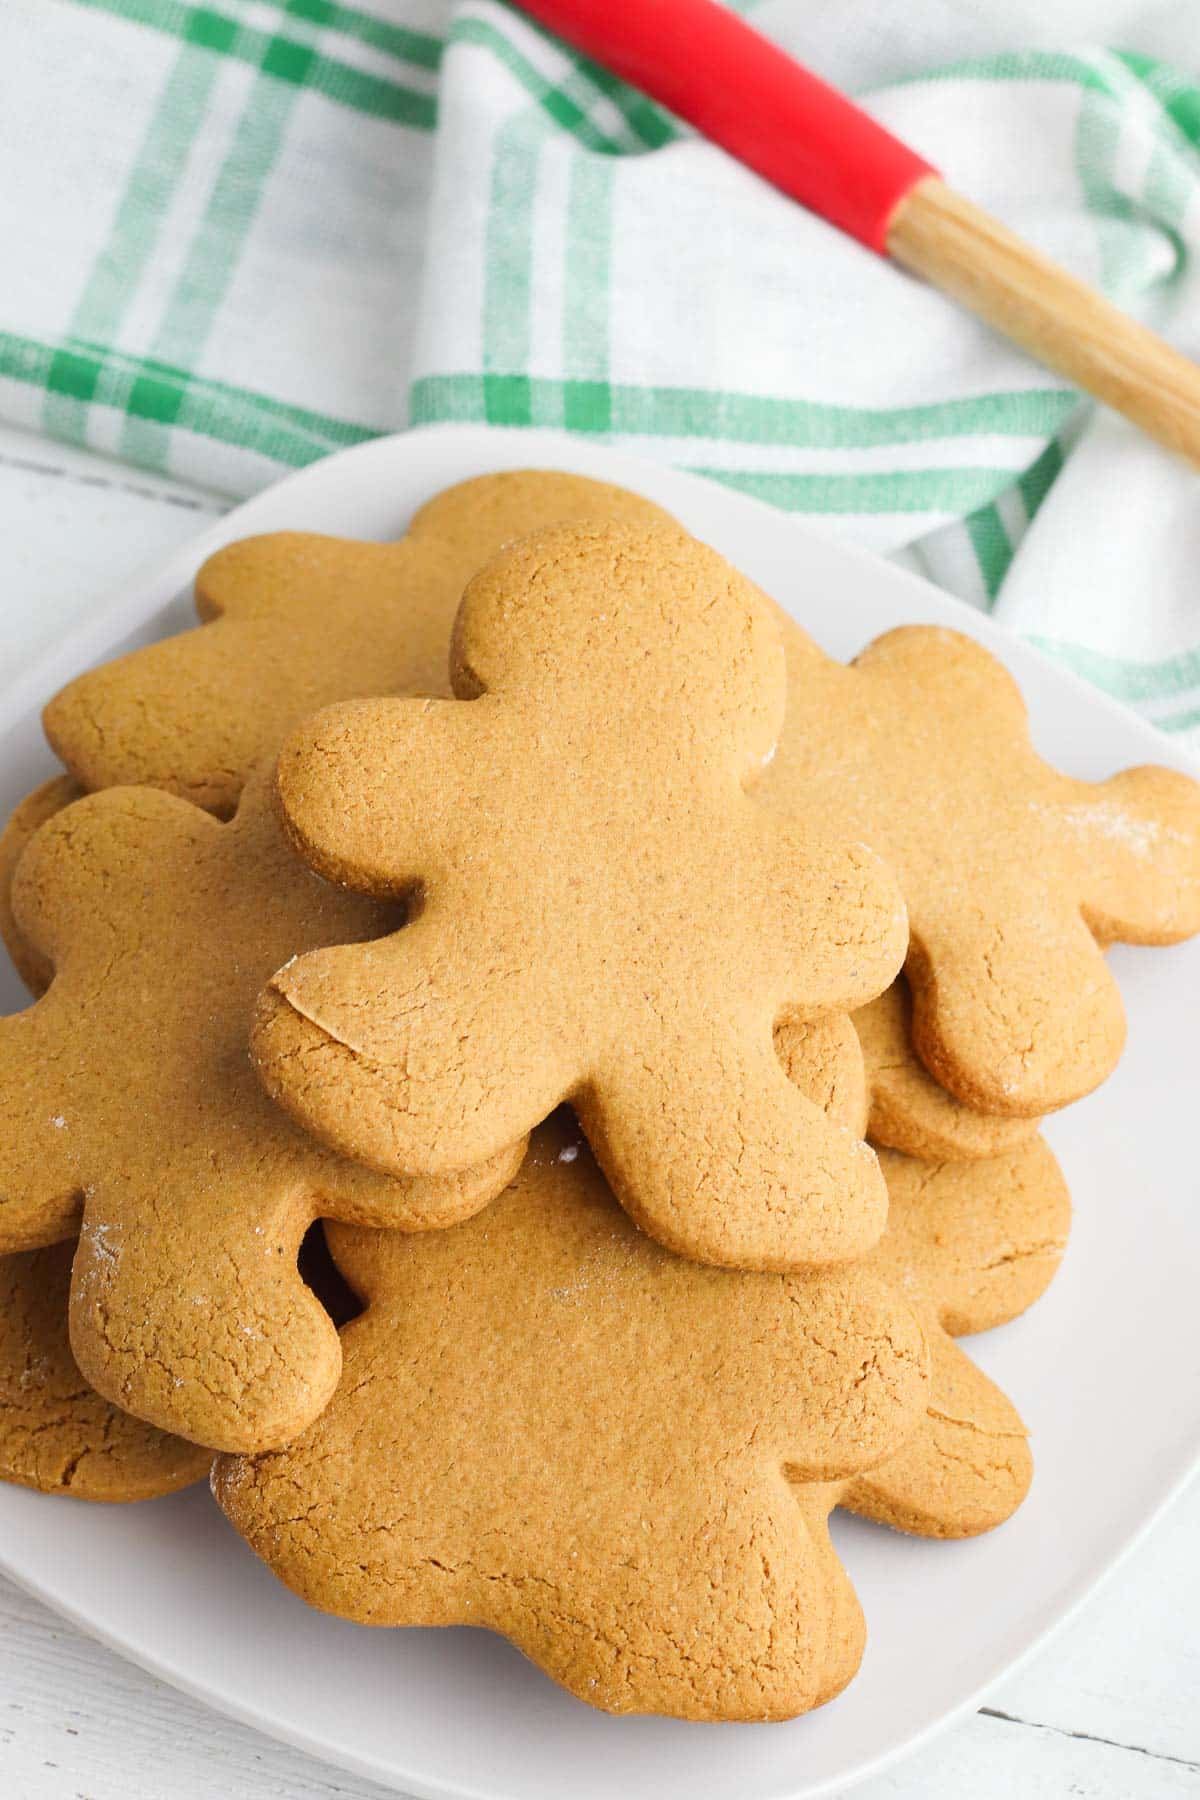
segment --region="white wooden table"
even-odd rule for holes
[[[1061,1633],[977,1713],[892,1773],[855,1791],[867,1800],[1049,1800],[1073,1794],[1092,1800],[1134,1800],[1200,1794],[1200,1483],[1194,1483],[1107,1585]],[[0,1579],[0,1800],[378,1800],[381,1790],[274,1744],[191,1703],[89,1641]],[[0,428],[0,680],[34,655],[140,564],[186,540],[221,509],[213,498]]]

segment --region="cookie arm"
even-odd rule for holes
[[[0,1256],[52,1245],[75,1235],[78,1229],[88,1171],[76,1154],[76,1089],[69,1065],[69,1039],[58,1029],[59,1009],[52,995],[27,1011],[0,1020]]]
[[[866,1071],[859,1037],[849,1016],[840,1011],[811,1018],[787,1020],[777,1023],[774,1033],[775,1051],[790,1081],[831,1121],[848,1129],[857,1137],[867,1136],[868,1098]]]
[[[549,997],[533,972],[496,970],[489,961],[489,946],[448,931],[427,911],[404,930],[370,944],[337,947],[310,953],[279,970],[260,997],[251,1034],[251,1058],[268,1093],[305,1129],[342,1154],[389,1174],[449,1178],[474,1169],[485,1190],[521,1138],[568,1097],[572,1085]]]
[[[338,681],[336,655],[346,656],[342,645],[333,645],[322,621],[335,616],[348,583],[381,578],[393,548],[301,533],[278,533],[230,544],[207,560],[196,579],[196,605],[205,625],[138,650],[79,676],[48,703],[42,719],[50,743],[80,785],[89,790],[134,783],[163,788],[225,818],[232,814],[250,769],[276,750],[284,734],[303,714],[338,692],[352,692],[360,679],[360,659],[351,659],[351,672]]]
[[[793,1009],[807,1017],[834,1010],[850,1011],[868,1002],[890,985],[902,966],[908,945],[908,919],[899,887],[883,860],[863,843],[829,843],[802,830],[768,826],[764,820],[759,827],[760,863],[750,865],[738,908],[747,937],[741,956],[746,969],[767,947],[775,996],[784,1013]]]
[[[1083,912],[1089,925],[1100,941],[1168,945],[1200,932],[1200,784],[1178,771],[1147,765],[1124,771],[1096,788],[1082,788],[1083,797],[1062,807],[1069,831],[1080,845]]]
[[[84,673],[58,693],[43,710],[43,726],[49,742],[79,785],[93,791],[127,783],[157,787],[224,817],[231,816],[250,768],[273,750],[295,713],[295,702],[277,685],[263,679],[262,667],[277,660],[278,627],[259,621],[230,618],[166,639]]]
[[[485,704],[411,698],[350,701],[323,709],[290,734],[282,748],[276,770],[277,791],[285,826],[295,849],[315,871],[330,881],[381,897],[402,899],[438,874],[464,835],[463,802],[487,762]]]
[[[409,1176],[403,1179],[386,1175],[348,1157],[330,1154],[322,1159],[313,1180],[316,1213],[356,1226],[370,1226],[400,1231],[438,1230],[465,1221],[502,1193],[519,1171],[526,1151],[527,1138],[522,1136],[507,1148],[477,1164],[449,1174]]]

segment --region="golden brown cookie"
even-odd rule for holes
[[[927,1395],[923,1335],[906,1306],[880,1281],[856,1268],[807,1276],[739,1275],[686,1263],[644,1237],[614,1202],[570,1118],[562,1114],[538,1131],[526,1163],[505,1195],[471,1223],[406,1244],[398,1235],[329,1229],[330,1249],[368,1309],[343,1331],[345,1378],[325,1415],[288,1452],[218,1465],[214,1491],[236,1525],[288,1583],[321,1607],[374,1624],[479,1624],[504,1633],[574,1693],[610,1710],[737,1718],[785,1717],[824,1700],[843,1677],[845,1650],[830,1644],[829,1617],[856,1609],[830,1606],[829,1589],[846,1587],[820,1530],[811,1538],[787,1483],[840,1478],[883,1458],[921,1418]]]
[[[44,958],[29,944],[18,930],[12,912],[11,889],[17,864],[28,842],[40,826],[80,795],[81,790],[70,776],[59,776],[45,782],[30,794],[15,809],[0,835],[0,936],[21,979],[32,994],[41,995],[49,985],[53,971]]]
[[[1021,694],[1001,664],[972,639],[942,628],[907,626],[879,638],[848,668],[828,658],[797,626],[785,625],[789,675],[788,706],[778,752],[762,783],[762,798],[783,822],[824,815],[826,829],[862,836],[896,872],[909,909],[912,938],[907,967],[914,998],[913,1041],[921,1059],[940,1084],[973,1109],[1022,1117],[1043,1114],[1085,1094],[1112,1070],[1123,1043],[1121,999],[1099,948],[1109,942],[1171,943],[1200,930],[1200,785],[1162,767],[1131,769],[1097,785],[1055,772],[1033,749]]]
[[[868,1136],[872,1142],[927,1160],[971,1160],[996,1156],[1029,1141],[1036,1133],[1038,1121],[978,1113],[938,1085],[916,1056],[911,1039],[911,997],[903,975],[881,995],[854,1014],[852,1023],[839,1015],[813,1020],[784,1019],[775,1028],[776,1048],[785,1069],[826,1111],[832,1106],[842,1121]],[[846,1046],[846,1032],[853,1032],[860,1051],[856,1059]],[[806,1072],[803,1081],[797,1072],[803,1062]]]
[[[1000,1157],[974,1162],[925,1163],[892,1151],[880,1151],[880,1164],[886,1175],[891,1203],[887,1234],[867,1260],[868,1267],[897,1281],[916,1304],[928,1302],[945,1331],[955,1337],[994,1328],[1022,1314],[1045,1289],[1061,1261],[1070,1227],[1070,1201],[1057,1161],[1042,1137],[1038,1136]]]
[[[82,799],[42,826],[20,860],[12,890],[17,930],[57,971],[43,1000],[0,1023],[0,1250],[13,1252],[69,1238],[83,1225],[72,1287],[70,1339],[83,1376],[109,1399],[160,1428],[218,1448],[251,1448],[285,1442],[318,1413],[336,1384],[340,1361],[337,1334],[295,1270],[297,1247],[310,1220],[323,1213],[412,1231],[449,1224],[505,1186],[520,1152],[512,1147],[485,1167],[454,1176],[398,1181],[334,1157],[300,1133],[260,1090],[245,1050],[254,995],[282,955],[307,945],[373,936],[396,922],[396,911],[320,883],[291,856],[274,812],[269,768],[252,783],[233,822],[225,825],[186,802],[150,789],[116,789]]]
[[[66,1243],[25,1254],[0,1258],[0,1480],[91,1501],[134,1501],[171,1492],[204,1477],[212,1462],[212,1453],[162,1432],[107,1403],[84,1381],[71,1354],[66,1325],[74,1244]]]
[[[208,560],[196,578],[196,605],[205,627],[145,648],[82,675],[50,702],[43,716],[48,739],[78,782],[89,791],[128,782],[162,787],[228,817],[250,768],[274,753],[289,727],[329,701],[394,692],[447,692],[446,653],[454,611],[468,578],[507,542],[534,530],[583,516],[635,524],[667,518],[649,502],[620,488],[561,472],[519,471],[481,476],[441,493],[419,510],[403,540],[379,545],[294,531],[233,542]]]
[[[833,1696],[856,1670],[865,1634],[860,1609],[827,1539],[827,1513],[837,1503],[930,1536],[966,1535],[1006,1518],[1029,1482],[1025,1435],[1013,1408],[942,1334],[938,1319],[987,1321],[1026,1304],[1051,1275],[1068,1217],[1060,1177],[1040,1145],[1013,1202],[985,1164],[955,1165],[946,1207],[938,1197],[945,1171],[913,1177],[898,1167],[893,1231],[863,1266],[800,1277],[715,1271],[678,1259],[638,1232],[615,1203],[568,1116],[559,1114],[535,1134],[530,1155],[509,1191],[476,1220],[420,1241],[333,1226],[329,1245],[368,1309],[344,1330],[345,1378],[324,1416],[284,1452],[217,1461],[213,1491],[235,1526],[286,1583],[321,1609],[375,1625],[474,1623],[502,1633],[574,1694],[612,1712],[654,1711],[707,1720],[791,1717]],[[911,1292],[932,1343],[933,1387],[922,1382],[925,1348],[898,1297]],[[977,1183],[974,1212],[962,1203],[959,1178]],[[946,1242],[962,1226],[962,1253]]]
[[[369,893],[421,896],[416,919],[388,939],[294,959],[265,990],[252,1045],[268,1091],[323,1140],[382,1169],[438,1174],[490,1157],[569,1099],[621,1203],[652,1236],[681,1253],[715,1265],[783,1269],[842,1261],[866,1249],[882,1231],[887,1200],[870,1151],[816,1110],[785,1078],[771,1044],[776,1017],[849,1009],[873,997],[895,975],[907,943],[903,907],[889,875],[870,852],[834,830],[821,837],[762,814],[751,789],[781,727],[785,674],[777,623],[762,597],[718,555],[676,529],[584,525],[538,534],[512,547],[470,583],[458,615],[452,661],[456,700],[364,700],[331,708],[292,734],[279,761],[279,792],[293,841],[320,875]]]

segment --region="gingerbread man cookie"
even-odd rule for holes
[[[301,947],[373,936],[396,920],[393,910],[319,883],[292,857],[278,825],[268,769],[250,787],[233,822],[224,825],[187,803],[150,789],[113,789],[70,805],[38,830],[18,864],[12,895],[17,931],[56,971],[44,999],[0,1023],[0,1251],[14,1252],[81,1235],[71,1295],[71,1339],[82,1375],[108,1399],[162,1429],[217,1448],[249,1448],[285,1442],[319,1412],[336,1384],[340,1360],[336,1333],[296,1272],[296,1250],[308,1223],[322,1213],[411,1231],[445,1225],[471,1212],[506,1184],[521,1150],[512,1146],[486,1166],[449,1177],[391,1180],[330,1154],[300,1133],[260,1090],[245,1052],[254,995],[282,955]]]
[[[468,579],[507,542],[534,530],[582,517],[635,524],[667,519],[650,501],[608,484],[554,471],[516,471],[480,476],[442,492],[417,512],[404,539],[383,545],[299,532],[275,533],[230,544],[206,561],[196,580],[196,605],[205,627],[144,648],[80,676],[47,705],[43,721],[50,742],[80,785],[90,791],[128,782],[162,787],[228,817],[250,769],[276,751],[288,728],[322,705],[361,694],[447,692],[447,647],[455,609]]]
[[[382,1169],[443,1174],[492,1156],[570,1099],[618,1197],[649,1234],[683,1254],[718,1265],[781,1269],[835,1262],[859,1254],[881,1234],[887,1201],[871,1152],[822,1116],[786,1079],[771,1044],[776,1018],[850,1009],[874,997],[896,973],[907,939],[902,902],[873,853],[836,831],[820,837],[762,814],[751,785],[776,745],[785,692],[778,628],[763,598],[719,556],[677,530],[584,526],[544,532],[513,547],[471,582],[458,615],[453,656],[455,700],[367,700],[329,709],[292,736],[279,761],[279,793],[294,842],[320,875],[366,892],[417,898],[416,917],[391,938],[299,958],[280,971],[263,996],[252,1047],[267,1090],[323,1140]]]
[[[899,1296],[857,1267],[807,1276],[741,1275],[695,1266],[654,1245],[614,1203],[572,1121],[561,1115],[540,1129],[524,1167],[504,1196],[469,1224],[422,1240],[419,1256],[404,1255],[400,1237],[330,1228],[330,1249],[368,1309],[344,1330],[345,1379],[324,1416],[288,1452],[218,1465],[213,1489],[236,1526],[292,1586],[323,1608],[374,1624],[479,1624],[504,1633],[574,1693],[610,1710],[738,1718],[791,1716],[830,1693],[829,1625],[847,1582],[822,1541],[805,1532],[787,1481],[839,1479],[887,1456],[920,1421],[927,1399],[923,1334]]]
[[[0,1258],[0,1480],[93,1501],[134,1501],[173,1491],[205,1475],[212,1455],[131,1417],[98,1396],[84,1381],[71,1353],[68,1332],[68,1303],[74,1243],[68,1242],[41,1250]],[[36,790],[15,811],[0,838],[0,932],[28,988],[37,995],[50,985],[53,971],[16,929],[11,906],[11,884],[22,851],[39,826],[79,795],[71,778],[59,777]]]
[[[1111,1071],[1123,1045],[1121,999],[1100,950],[1111,941],[1170,944],[1200,930],[1200,785],[1167,768],[1138,767],[1097,785],[1060,775],[1036,754],[1020,692],[1001,664],[972,639],[940,627],[906,626],[880,637],[848,668],[828,658],[794,625],[785,626],[790,695],[777,757],[762,781],[763,799],[784,823],[825,814],[826,828],[858,834],[884,857],[899,879],[909,910],[912,939],[906,968],[913,993],[913,1042],[935,1079],[972,1109],[1031,1118],[1083,1096]]]
[[[573,1694],[611,1712],[657,1712],[698,1719],[782,1719],[821,1703],[846,1684],[862,1656],[863,1616],[827,1536],[826,1515],[838,1503],[930,1535],[967,1535],[1007,1517],[1029,1481],[1025,1434],[1009,1402],[944,1338],[937,1317],[986,1319],[1024,1305],[1052,1271],[1051,1235],[1066,1228],[1058,1195],[1034,1205],[1034,1179],[1003,1219],[1004,1188],[981,1196],[961,1254],[946,1247],[939,1200],[924,1179],[896,1197],[902,1235],[874,1253],[888,1280],[860,1266],[802,1277],[713,1271],[675,1257],[638,1232],[614,1202],[572,1122],[561,1113],[536,1132],[529,1157],[507,1194],[470,1223],[419,1241],[334,1226],[330,1248],[368,1309],[344,1330],[345,1378],[325,1415],[286,1451],[216,1463],[213,1492],[239,1531],[287,1584],[319,1608],[375,1625],[472,1623],[504,1634]],[[932,1339],[932,1387],[923,1380],[926,1348],[898,1295],[911,1288]],[[988,1164],[960,1167],[981,1183]],[[1033,1267],[1018,1269],[1028,1238]]]

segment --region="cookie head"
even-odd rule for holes
[[[665,526],[639,533],[593,525],[539,534],[515,546],[472,581],[457,615],[451,650],[452,683],[459,698],[494,695],[554,732],[565,778],[581,763],[589,737],[630,730],[638,755],[654,754],[656,783],[705,779],[698,759],[680,755],[679,721],[686,717],[711,766],[707,779],[750,780],[774,750],[782,723],[785,695],[783,647],[769,608],[732,567],[679,530]],[[594,681],[598,671],[619,668],[621,680]]]
[[[58,776],[42,784],[17,806],[0,835],[0,936],[25,986],[34,997],[44,992],[53,977],[53,965],[30,945],[17,926],[12,907],[12,889],[16,869],[30,840],[43,823],[81,796],[81,791],[70,776]]]
[[[470,584],[455,633],[455,681],[469,699],[361,702],[328,710],[292,736],[280,757],[277,786],[288,830],[301,854],[327,879],[410,902],[410,923],[386,940],[300,959],[278,973],[258,1008],[253,1054],[270,1093],[327,1142],[386,1170],[448,1172],[508,1144],[569,1099],[621,1201],[650,1234],[684,1254],[718,1264],[781,1269],[835,1262],[860,1253],[882,1230],[885,1196],[870,1152],[787,1082],[771,1043],[777,1019],[848,1010],[881,991],[905,953],[905,915],[892,879],[864,845],[773,821],[757,805],[754,782],[778,729],[783,670],[776,629],[761,596],[713,552],[675,531],[580,527],[526,539]]]

